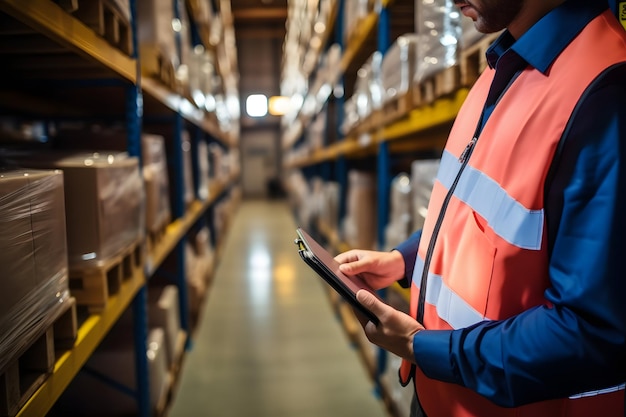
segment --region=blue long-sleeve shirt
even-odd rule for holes
[[[626,271],[622,263],[626,254],[626,90],[626,68],[622,65],[611,69],[581,99],[577,115],[562,140],[563,146],[560,162],[546,191],[545,208],[551,246],[549,269],[551,284],[544,296],[551,306],[538,306],[506,320],[482,322],[468,328],[446,331],[421,331],[414,338],[415,360],[427,377],[466,386],[502,406],[515,406],[540,400],[563,397],[618,385],[626,381]],[[607,7],[602,1],[569,0],[549,13],[516,41],[506,31],[488,51],[488,63],[494,67],[496,62],[509,54],[516,54],[527,64],[549,76],[550,64],[586,24]],[[397,248],[405,259],[406,279],[410,280],[421,233],[417,232]]]

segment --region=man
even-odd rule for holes
[[[398,280],[411,286],[410,316],[395,310],[363,290],[357,298],[378,316],[381,324],[362,323],[369,340],[405,359],[400,372],[404,384],[413,379],[417,398],[414,416],[423,411],[428,417],[585,416],[623,416],[626,373],[626,273],[621,262],[626,252],[626,49],[626,34],[602,0],[456,0],[458,8],[484,33],[506,29],[487,52],[489,66],[474,85],[456,119],[442,157],[424,228],[390,253],[354,250],[336,256],[343,272],[362,275],[375,288],[383,288]]]

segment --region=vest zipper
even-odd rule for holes
[[[459,162],[462,164],[450,188],[445,197],[430,239],[424,263],[420,284],[420,291],[418,303],[418,309],[416,318],[419,323],[423,324],[425,299],[426,295],[426,284],[428,273],[430,263],[432,259],[435,244],[449,203],[464,170],[474,149],[479,136],[475,134],[459,157]]]

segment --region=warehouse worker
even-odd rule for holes
[[[412,414],[431,417],[584,416],[624,416],[624,382],[626,378],[626,241],[626,34],[603,0],[455,0],[462,13],[474,20],[477,30],[488,33],[506,29],[487,52],[489,65],[472,88],[452,128],[435,183],[424,228],[391,252],[353,250],[336,256],[344,273],[361,274],[377,289],[405,279],[411,286],[410,317],[392,308],[365,291],[358,292],[358,299],[378,316],[381,324],[362,323],[369,340],[405,359],[400,372],[404,384],[412,379],[418,396]]]

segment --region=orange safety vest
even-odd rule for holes
[[[428,330],[463,328],[484,320],[500,320],[514,316],[534,306],[546,304],[543,293],[550,285],[544,205],[544,184],[556,149],[576,105],[584,91],[599,74],[613,64],[626,60],[626,35],[608,10],[591,21],[554,62],[547,76],[532,68],[526,68],[504,94],[483,129],[450,200],[433,250],[428,272],[423,323]],[[587,393],[569,398],[539,402],[514,408],[502,408],[473,391],[461,386],[430,379],[406,361],[400,369],[401,381],[406,385],[412,376],[422,406],[428,417],[527,417],[622,416],[624,390],[619,388]],[[416,318],[423,269],[430,240],[444,200],[462,165],[460,159],[475,130],[495,72],[488,68],[475,83],[456,119],[442,157],[439,173],[434,186],[418,251],[411,293],[410,314]],[[585,57],[585,65],[581,65],[581,57]]]

